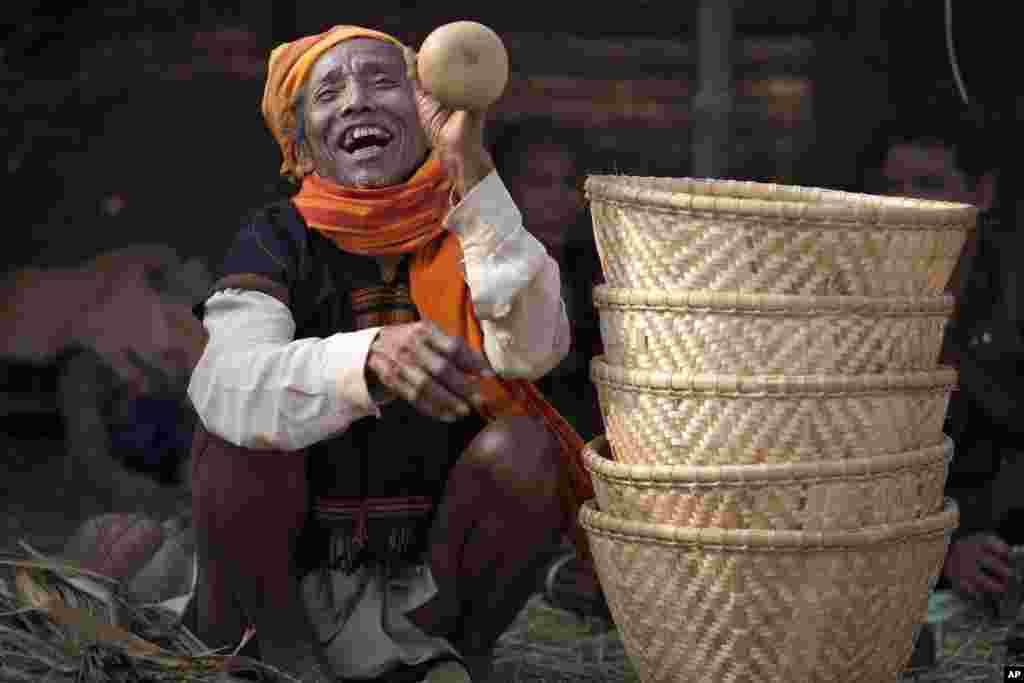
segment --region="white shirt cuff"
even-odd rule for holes
[[[537,274],[547,258],[547,252],[538,240],[523,227],[522,215],[497,173],[493,172],[469,191],[459,204],[449,213],[444,222],[446,228],[458,235],[463,250],[465,276],[471,292],[475,312],[480,319],[498,319],[509,315],[515,299]]]
[[[369,348],[381,329],[376,327],[343,334],[337,334],[325,339],[324,371],[333,394],[344,404],[351,406],[354,412],[380,417],[379,405],[371,398],[365,375],[365,367]]]
[[[490,232],[496,232],[503,228],[507,230],[522,225],[522,215],[497,172],[493,171],[475,185],[449,213],[444,222],[444,227],[460,236],[460,238],[478,241]]]

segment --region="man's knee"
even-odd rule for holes
[[[486,471],[490,478],[503,490],[511,492],[516,496],[547,499],[555,497],[559,479],[560,470],[558,441],[542,422],[535,418],[527,416],[512,416],[492,422],[474,439],[463,458],[466,464]]]

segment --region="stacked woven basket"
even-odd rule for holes
[[[583,453],[597,496],[581,510],[599,578],[629,654],[645,683],[668,681],[893,681],[907,662],[958,516],[954,502],[942,497],[953,445],[941,431],[956,372],[938,365],[943,332],[954,302],[941,293],[977,216],[974,207],[750,182],[592,175],[585,184],[606,283],[595,290],[605,353],[591,364],[607,429]]]

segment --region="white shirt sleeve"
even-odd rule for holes
[[[379,409],[369,395],[364,372],[367,351],[380,328],[335,334],[324,339],[312,338],[294,340],[295,324],[289,309],[281,301],[260,292],[229,289],[213,294],[206,303],[204,325],[209,334],[208,344],[192,375],[187,392],[205,428],[237,446],[253,449],[299,450],[343,431],[355,420],[369,415],[380,416]]]
[[[227,288],[208,298],[203,324],[209,334],[207,346],[191,377],[188,394],[205,428],[237,446],[254,449],[299,450],[344,431],[354,420],[381,413],[366,386],[365,363],[369,348],[380,328],[295,340],[295,323],[287,306],[265,293]],[[448,215],[445,226],[458,235],[464,252],[464,274],[484,333],[486,357],[501,377],[535,380],[546,374],[568,354],[570,343],[569,321],[562,297],[559,267],[536,238],[524,229],[520,212],[495,171],[474,187]]]
[[[521,214],[497,173],[493,172],[471,189],[444,221],[447,228],[458,235],[464,254],[464,276],[471,292],[472,301],[483,330],[486,356],[497,374],[503,377],[535,380],[545,375],[568,354],[571,338],[568,317],[562,296],[559,266],[537,239],[524,228]]]

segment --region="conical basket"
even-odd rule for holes
[[[952,440],[946,438],[942,445],[909,452],[853,459],[777,465],[677,466],[649,466],[614,462],[605,436],[598,436],[583,451],[584,465],[591,475],[599,509],[618,518],[699,528],[756,529],[827,531],[899,523],[933,515],[941,510],[948,466],[954,452]]]
[[[788,463],[859,457],[916,450],[943,443],[942,429],[947,405],[956,380],[956,370],[945,368],[930,372],[847,376],[725,375],[700,375],[632,369],[607,364],[601,356],[592,359],[591,378],[596,386],[608,440],[617,461],[634,464],[697,465],[728,465],[766,463]]]
[[[919,296],[940,294],[948,281],[970,229],[976,225],[977,209],[969,205],[868,195],[811,188],[738,181],[596,175],[588,177],[585,187],[590,206],[596,243],[607,283],[616,287],[648,289],[678,289],[809,295]]]
[[[678,290],[648,290],[615,288],[602,285],[594,289],[605,356],[610,364],[639,368],[722,374],[863,374],[931,370],[938,364],[945,326],[954,308],[951,296],[915,297],[823,297]]]
[[[722,682],[757,681],[784,683],[826,681],[875,683],[894,680],[911,656],[917,625],[925,620],[929,593],[937,581],[951,533],[959,521],[955,503],[948,499],[942,512],[920,520],[853,531],[818,532],[698,529],[623,520],[597,510],[589,500],[581,509],[580,520],[588,536],[600,582],[628,654],[644,683]]]

